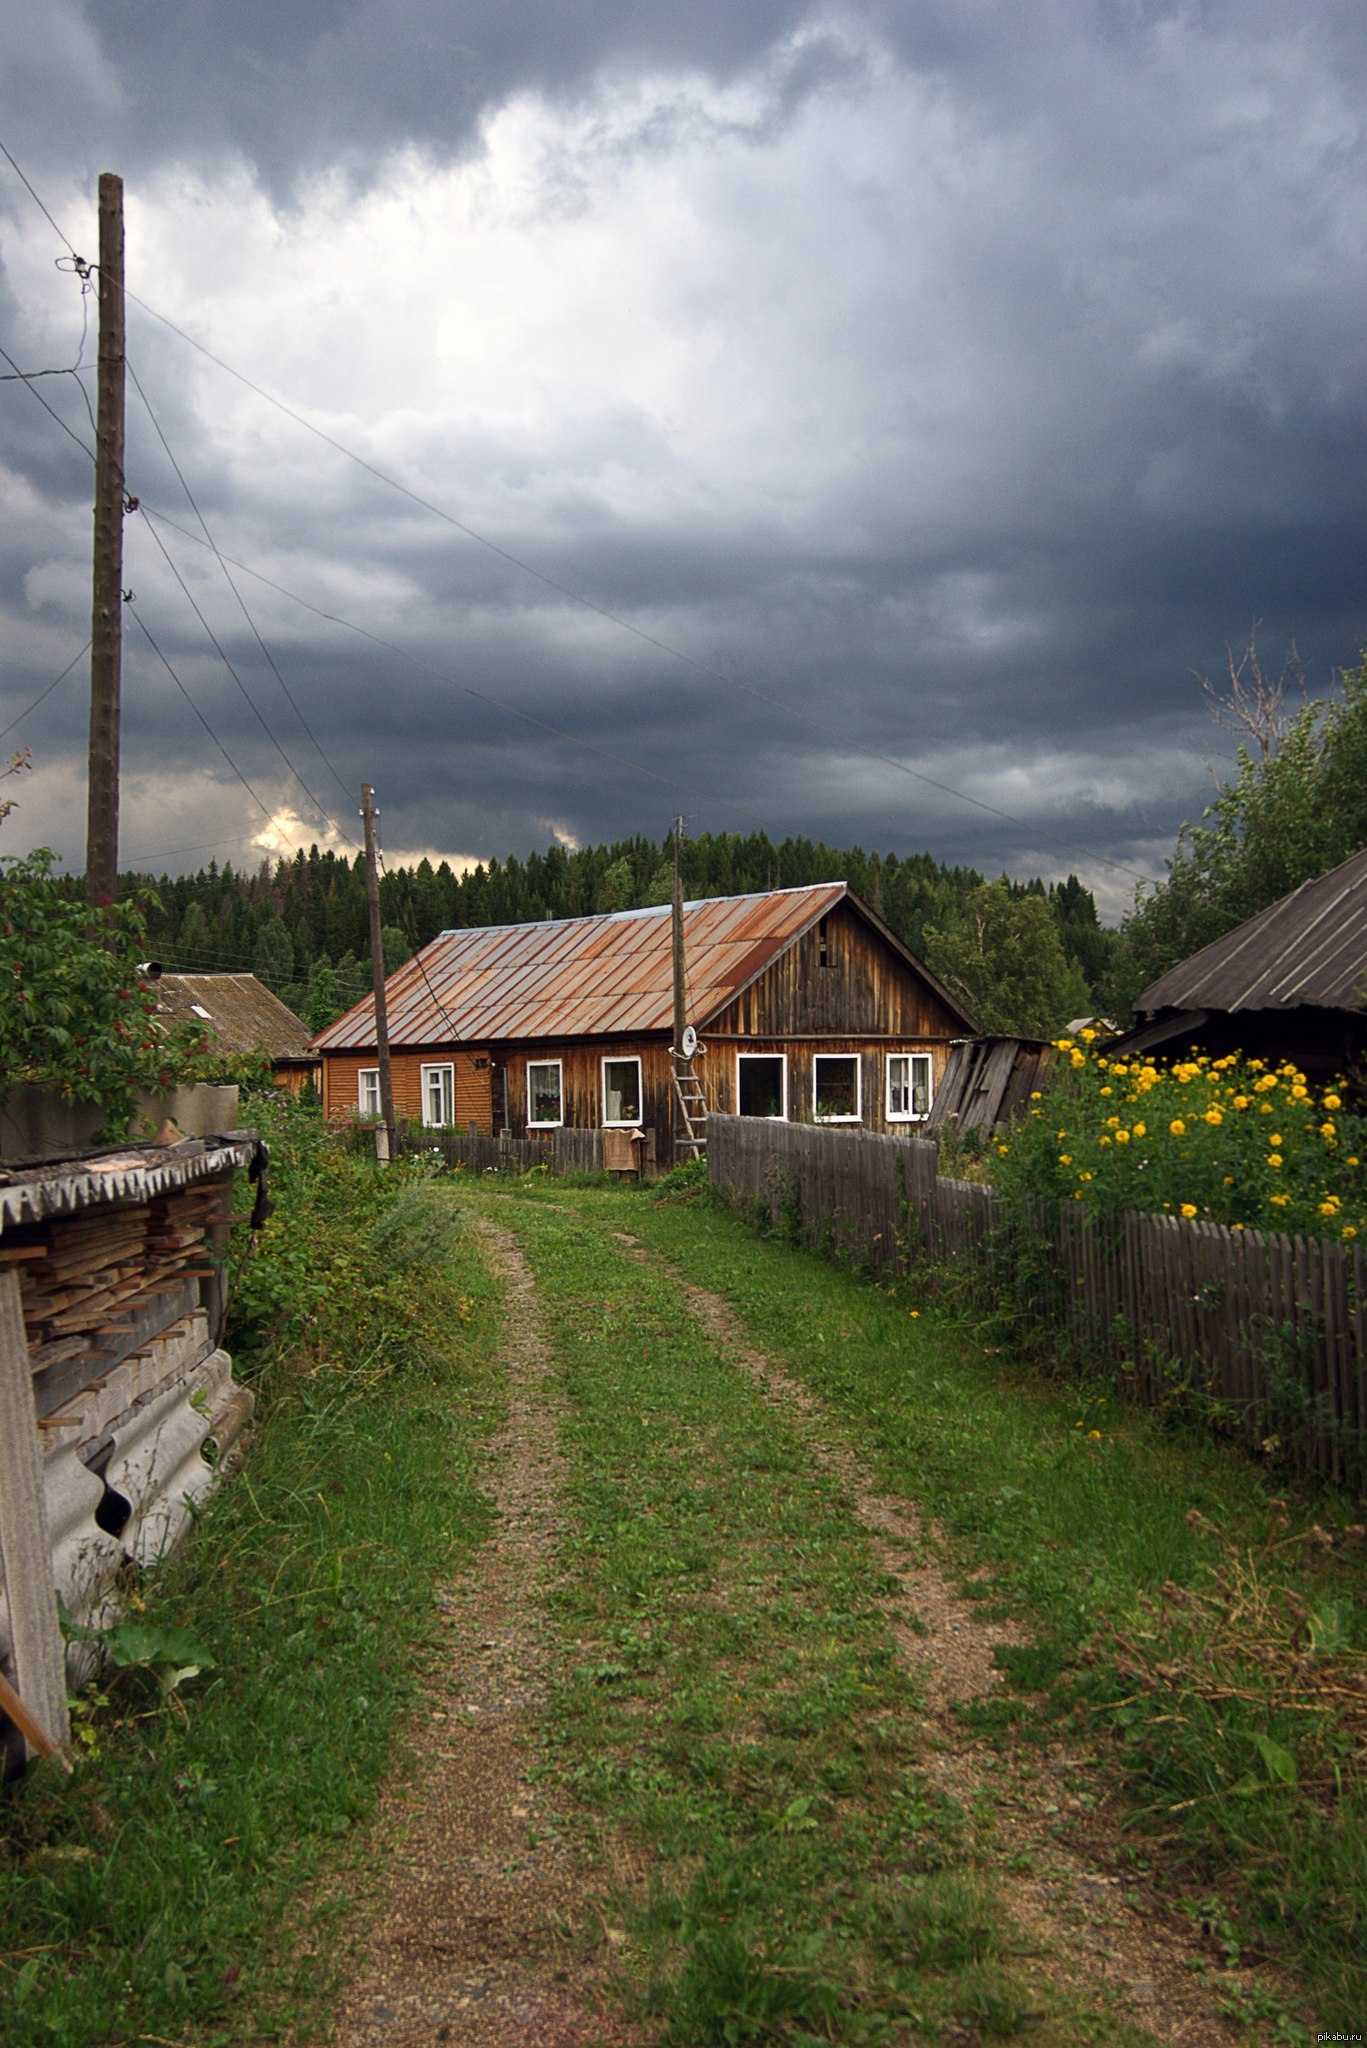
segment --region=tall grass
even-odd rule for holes
[[[291,1107],[273,1107],[278,1211],[237,1287],[237,1340],[259,1395],[258,1421],[243,1464],[201,1516],[186,1549],[131,1593],[142,1620],[187,1628],[213,1657],[214,1667],[171,1698],[137,1676],[77,1705],[77,1722],[90,1750],[70,1781],[43,1766],[7,1792],[0,1811],[0,2005],[7,2048],[158,2040],[214,2048],[319,2028],[336,1965],[320,1906],[301,1906],[370,1813],[437,1626],[434,1590],[486,1534],[487,1508],[475,1482],[481,1439],[499,1408],[489,1365],[498,1323],[496,1290],[439,1191],[333,1158],[319,1129]],[[380,1244],[387,1255],[373,1294],[346,1299]],[[302,1258],[312,1240],[317,1271]]]

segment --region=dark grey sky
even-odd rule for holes
[[[0,0],[0,136],[78,251],[93,257],[98,171],[127,180],[129,290],[248,379],[445,515],[422,509],[279,411],[134,304],[128,354],[163,434],[245,600],[250,622],[206,546],[131,518],[126,581],[175,678],[128,619],[123,852],[171,869],[353,835],[359,781],[377,785],[389,853],[480,857],[665,828],[681,806],[696,829],[765,827],[1026,873],[1079,871],[1118,912],[1133,885],[1101,858],[1153,873],[1210,788],[1202,756],[1218,751],[1195,676],[1219,671],[1254,623],[1274,667],[1294,637],[1318,691],[1367,639],[1363,11],[1355,5],[1000,4],[437,4],[21,4]],[[9,724],[79,651],[88,631],[89,463],[20,383],[0,384],[0,724]],[[0,344],[27,370],[94,361],[82,295],[52,228],[0,158]],[[80,667],[7,737],[36,760],[4,842],[83,859],[85,711]],[[130,392],[129,482],[147,507],[190,530],[199,524],[137,392]],[[91,431],[76,378],[38,386],[81,440]],[[234,666],[229,673],[155,542],[156,531]],[[1019,819],[996,818],[904,773],[897,761]],[[893,758],[880,763],[760,698]]]

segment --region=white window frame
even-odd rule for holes
[[[600,1062],[600,1094],[603,1128],[636,1128],[642,1126],[644,1107],[642,1065],[639,1056],[625,1055],[603,1055]],[[609,1065],[629,1064],[634,1064],[637,1071],[636,1099],[639,1106],[638,1114],[630,1117],[609,1117],[608,1111],[607,1070]]]
[[[546,1130],[563,1127],[564,1119],[563,1064],[560,1059],[528,1060],[526,1074],[527,1130]],[[532,1078],[533,1070],[553,1067],[557,1073],[556,1092],[560,1113],[552,1119],[539,1119],[535,1116]]]
[[[441,1062],[421,1065],[420,1074],[423,1126],[429,1128],[452,1128],[455,1124],[455,1071],[453,1062]],[[434,1118],[431,1114],[430,1095],[433,1077],[445,1076],[449,1085],[450,1118]],[[443,1097],[447,1091],[447,1085],[442,1085]]]
[[[812,1103],[814,1119],[819,1122],[833,1124],[841,1123],[852,1124],[862,1123],[862,1057],[857,1052],[814,1054],[812,1067],[813,1085]],[[817,1108],[820,1097],[818,1074],[822,1060],[839,1060],[847,1063],[853,1062],[855,1072],[854,1111],[822,1116]]]
[[[781,1077],[781,1108],[778,1116],[762,1120],[788,1120],[788,1056],[784,1053],[751,1053],[737,1052],[736,1057],[735,1084],[735,1098],[737,1115],[745,1114],[741,1108],[741,1090],[740,1081],[742,1061],[759,1059],[776,1060],[780,1063]]]
[[[379,1118],[382,1114],[380,1086],[380,1068],[359,1068],[357,1078],[359,1115],[364,1118]]]
[[[917,1122],[925,1120],[933,1103],[934,1089],[933,1062],[929,1053],[903,1051],[887,1054],[886,1059],[885,1099],[887,1119],[891,1122]],[[909,1098],[915,1104],[915,1084],[914,1067],[916,1062],[923,1062],[926,1070],[926,1111],[895,1110],[893,1106],[892,1085],[892,1069],[893,1061],[908,1061],[914,1070],[909,1077]]]

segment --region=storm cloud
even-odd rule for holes
[[[378,787],[388,850],[471,858],[664,829],[680,807],[696,829],[796,832],[1022,873],[1079,871],[1115,911],[1209,795],[1210,729],[1197,683],[1258,628],[1273,667],[1293,638],[1319,692],[1364,642],[1364,34],[1357,8],[1163,5],[468,6],[72,5],[16,13],[0,55],[0,135],[63,235],[90,258],[98,170],[128,181],[129,483],[145,510],[127,521],[124,857],[171,868],[354,837],[359,781]],[[25,371],[81,365],[79,376],[0,384],[0,612],[5,726],[78,654],[87,632],[93,311],[53,226],[0,159],[0,344]],[[47,842],[81,865],[85,718],[80,666],[5,738],[34,752],[7,849]]]

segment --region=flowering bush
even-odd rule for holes
[[[1347,1112],[1339,1089],[1315,1092],[1291,1061],[1276,1066],[1235,1056],[1193,1058],[1160,1068],[1141,1058],[1110,1058],[1095,1049],[1095,1033],[1055,1041],[1061,1056],[1045,1089],[1032,1097],[1028,1114],[996,1148],[994,1182],[1008,1195],[1079,1202],[1098,1211],[1162,1211],[1237,1228],[1256,1227],[1351,1241],[1367,1232],[1367,1118]]]

